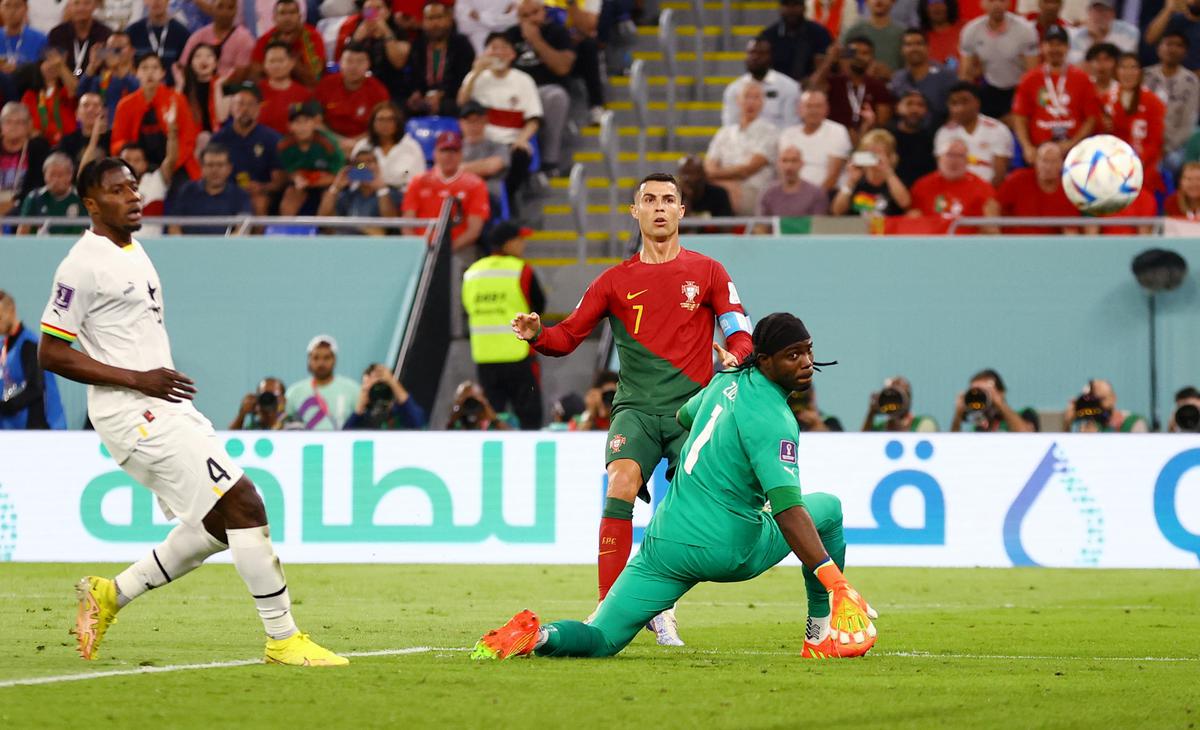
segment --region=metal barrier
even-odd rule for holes
[[[679,70],[677,59],[677,40],[678,24],[673,10],[667,8],[659,17],[658,37],[665,64],[666,74],[666,106],[664,144],[663,151],[674,149],[675,137],[677,92]],[[698,83],[694,88],[699,89]]]
[[[638,160],[638,176],[644,174],[647,166],[646,156],[648,143],[647,130],[651,123],[649,104],[649,92],[647,76],[645,68],[645,62],[639,59],[632,64],[630,71],[630,95],[638,132],[636,140]]]
[[[704,75],[704,31],[706,27],[706,17],[705,0],[692,0],[691,7],[695,27],[694,44],[695,56],[694,67],[694,84],[700,84]],[[719,38],[719,44],[724,44],[724,33]]]
[[[581,263],[587,259],[587,222],[588,195],[585,166],[581,163],[575,163],[570,171],[568,181],[568,199],[577,237],[578,258]],[[605,112],[606,115],[613,112]]]
[[[225,227],[227,237],[247,235],[252,227],[285,226],[310,226],[315,228],[344,229],[354,229],[366,227],[392,229],[427,227],[433,219],[354,217],[330,217],[304,216],[290,217],[241,215],[237,216],[170,216],[146,217],[142,219],[143,226],[150,225],[194,227],[207,226]],[[49,227],[72,226],[90,226],[91,219],[86,217],[15,216],[0,218],[0,226],[36,226],[37,230],[30,234],[35,236],[56,235],[49,232]]]
[[[947,235],[953,235],[960,226],[990,226],[1010,228],[1017,227],[1050,227],[1078,228],[1096,226],[1100,228],[1134,226],[1153,226],[1153,234],[1162,236],[1166,218],[1154,217],[1126,217],[1086,218],[1074,217],[962,217],[954,220],[947,231]]]
[[[747,234],[752,234],[755,226],[769,226],[770,232],[764,235],[780,236],[780,217],[728,217],[706,218],[686,218],[680,219],[679,226],[681,232],[728,233],[735,232],[730,229],[745,228]]]

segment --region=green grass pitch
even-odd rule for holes
[[[800,660],[805,596],[799,570],[780,567],[747,584],[698,586],[682,600],[678,613],[687,648],[662,650],[645,631],[622,655],[606,660],[517,659],[502,663],[472,663],[465,650],[485,631],[527,606],[547,620],[585,617],[592,607],[594,568],[581,566],[287,566],[300,627],[336,651],[367,652],[433,647],[411,653],[355,657],[346,669],[299,669],[257,664],[195,668],[188,665],[258,659],[263,649],[257,617],[232,566],[208,566],[131,604],[107,635],[100,661],[84,662],[74,654],[72,581],[86,573],[112,575],[119,565],[0,564],[0,728],[157,727],[185,728],[550,727],[819,727],[1194,727],[1200,720],[1200,572],[1012,569],[854,569],[846,574],[881,613],[879,643],[866,659],[824,662]],[[32,685],[13,681],[115,671],[126,674]],[[130,675],[141,668],[172,670]]]

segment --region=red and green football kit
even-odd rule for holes
[[[666,457],[670,480],[687,433],[675,420],[676,411],[713,378],[712,347],[714,320],[722,328],[728,350],[740,361],[752,352],[751,325],[728,273],[718,261],[683,248],[675,259],[661,264],[643,264],[639,254],[605,271],[590,285],[573,313],[557,326],[544,328],[532,342],[533,349],[550,357],[569,354],[607,317],[618,349],[620,376],[606,448],[606,463],[619,459],[632,459],[639,464],[643,481],[649,478],[660,461]],[[632,504],[609,498],[601,525],[599,551],[601,600],[627,561],[632,542]]]

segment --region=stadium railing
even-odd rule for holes
[[[607,188],[608,205],[610,213],[616,213],[619,209],[619,194],[617,182],[620,178],[620,148],[619,131],[616,121],[615,112],[608,110],[601,115],[599,135],[599,142],[603,157],[605,173],[609,181]],[[619,216],[609,214],[608,219],[610,240],[616,240]]]
[[[644,175],[648,165],[646,160],[648,140],[647,129],[651,124],[650,112],[648,104],[650,95],[645,64],[643,60],[639,59],[634,61],[630,69],[630,94],[636,125],[639,131],[636,138],[637,166],[637,174],[634,176],[639,178]]]
[[[705,0],[691,0],[691,12],[695,29],[695,33],[693,38],[695,57],[693,68],[695,83],[699,85],[704,77],[704,31],[707,24],[707,16],[705,7]],[[727,34],[723,33],[718,38],[718,43],[723,45]],[[730,28],[727,24],[724,28]]]
[[[568,201],[577,239],[577,256],[579,261],[585,261],[587,257],[587,228],[588,192],[587,186],[586,169],[582,163],[575,163],[571,169],[568,179]]]
[[[1097,226],[1101,228],[1139,226],[1152,226],[1154,235],[1162,235],[1167,219],[1162,217],[1120,217],[1098,218],[1062,217],[962,217],[952,221],[946,235],[954,234],[959,227],[996,226],[1006,228],[1037,227],[1057,226],[1067,228],[1078,228],[1082,226]]]

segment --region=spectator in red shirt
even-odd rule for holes
[[[893,100],[885,81],[870,74],[875,64],[874,43],[868,38],[857,36],[846,41],[844,55],[840,45],[834,44],[811,79],[810,88],[825,91],[829,102],[828,118],[846,127],[850,134],[852,144],[856,147],[863,133],[876,126],[886,126],[892,115]]]
[[[74,78],[64,60],[63,54],[55,47],[46,47],[39,69],[38,83],[25,91],[21,101],[30,112],[34,130],[42,136],[51,147],[57,145],[63,137],[75,131],[76,127],[75,113]]]
[[[344,152],[349,152],[357,141],[366,134],[370,112],[380,103],[389,100],[388,90],[376,79],[367,75],[370,69],[370,60],[366,48],[356,42],[352,42],[341,52],[339,72],[325,76],[318,85],[315,97],[323,104],[325,124],[336,136]]]
[[[1064,157],[1058,145],[1048,142],[1038,147],[1034,166],[1017,169],[1009,175],[1000,186],[997,196],[1002,216],[1007,217],[1079,217],[1079,211],[1070,201],[1063,190],[1061,180],[1062,166]],[[1040,235],[1079,234],[1079,228],[1062,228],[1057,226],[1035,227],[1004,227],[1004,234]]]
[[[1126,53],[1120,56],[1116,70],[1117,84],[1103,100],[1105,111],[1112,123],[1112,133],[1132,146],[1142,160],[1144,175],[1144,186],[1149,187],[1152,192],[1159,192],[1163,188],[1158,168],[1161,161],[1164,140],[1166,107],[1158,96],[1142,85],[1143,70],[1136,54]]]
[[[490,216],[490,206],[486,183],[476,175],[462,170],[462,138],[457,132],[446,131],[439,134],[435,143],[434,168],[412,178],[406,190],[402,204],[402,213],[404,218],[436,218],[440,213],[444,198],[455,196],[462,202],[462,221],[451,230],[452,250],[457,252],[475,244],[479,238],[484,223]],[[407,231],[413,235],[424,235],[424,228]]]
[[[968,171],[968,147],[960,138],[949,142],[939,158],[937,170],[919,179],[912,188],[912,205],[909,216],[940,217],[946,219],[960,217],[997,216],[1001,210],[992,185]],[[979,230],[984,233],[998,233],[997,228],[987,227]],[[960,227],[959,232],[974,232]]]
[[[1037,31],[1039,39],[1044,39],[1046,31],[1053,26],[1057,26],[1066,29],[1068,24],[1060,17],[1063,5],[1063,0],[1038,0],[1038,11],[1027,13],[1024,17],[1033,25]]]
[[[1124,210],[1107,217],[1116,219],[1127,218],[1152,218],[1158,215],[1158,207],[1154,194],[1144,183],[1139,194]],[[1149,236],[1153,231],[1153,225],[1099,226],[1102,235]]]
[[[1200,162],[1188,162],[1183,165],[1180,175],[1178,189],[1167,198],[1164,205],[1164,215],[1171,217],[1185,218],[1189,220],[1200,220]]]
[[[259,81],[263,102],[258,121],[284,135],[289,134],[289,112],[292,106],[308,101],[312,96],[312,90],[296,81],[292,76],[295,63],[290,46],[283,42],[273,41],[265,47],[263,69],[266,77]]]
[[[326,51],[321,35],[311,26],[304,23],[297,0],[276,0],[273,11],[274,27],[258,39],[252,52],[252,73],[254,78],[262,77],[267,45],[277,41],[286,44],[297,61],[293,70],[296,80],[306,87],[315,87],[321,77],[325,67]]]
[[[1012,107],[1014,129],[1026,160],[1035,160],[1037,146],[1049,140],[1059,144],[1064,153],[1095,130],[1099,107],[1092,81],[1084,71],[1066,64],[1069,42],[1066,31],[1055,26],[1047,30],[1041,45],[1044,64],[1026,73],[1017,88]]]
[[[926,38],[931,62],[941,65],[957,64],[959,57],[959,43],[961,31],[965,21],[960,16],[957,0],[919,0],[917,8],[920,25],[920,29]]]

